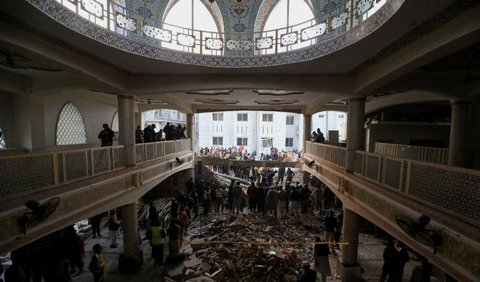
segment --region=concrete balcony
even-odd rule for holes
[[[170,141],[140,144],[136,144],[137,166],[126,167],[125,146],[82,149],[70,151],[60,151],[21,155],[0,158],[0,184],[2,197],[0,203],[0,252],[5,252],[16,248],[70,224],[116,207],[130,203],[139,198],[171,175],[189,169],[193,169],[193,155],[191,149],[191,140]],[[19,221],[28,210],[24,205],[29,200],[36,200],[41,203],[54,197],[58,197],[60,201],[55,211],[45,220],[39,224],[26,229],[25,233]],[[177,163],[176,158],[183,159],[184,163]]]
[[[342,202],[345,207],[354,211],[400,240],[460,281],[478,281],[480,274],[480,267],[477,263],[480,259],[480,226],[478,222],[480,218],[480,171],[462,169],[359,151],[355,151],[354,172],[345,172],[345,165],[347,152],[345,148],[307,142],[304,158],[303,170],[322,180],[336,195]],[[436,231],[442,237],[436,253],[431,246],[423,244],[403,231],[397,223],[398,218],[407,218],[414,221],[421,215],[426,215],[432,219],[427,229]]]

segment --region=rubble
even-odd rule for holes
[[[269,216],[254,214],[244,214],[237,216],[230,214],[215,214],[210,216],[210,222],[200,220],[193,222],[190,230],[191,240],[184,240],[185,244],[182,250],[194,250],[188,260],[183,262],[184,270],[184,278],[189,281],[295,281],[303,260],[311,260],[312,256],[314,234],[309,230],[312,226],[316,226],[315,219],[311,216],[306,222],[309,228],[304,228],[302,223],[295,218],[288,217],[280,221],[276,220]],[[201,277],[210,278],[214,280],[201,280]]]

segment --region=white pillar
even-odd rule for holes
[[[350,210],[345,208],[344,211],[344,218],[342,234],[343,236],[343,241],[348,244],[342,246],[342,276],[342,281],[351,282],[361,281],[361,274],[360,267],[358,264],[358,247],[360,227],[361,219],[359,215],[354,212]]]
[[[304,138],[303,142],[304,146],[303,147],[305,152],[306,145],[306,141],[310,141],[311,140],[312,124],[312,116],[310,115],[305,114],[303,115],[304,125],[303,123]]]
[[[365,150],[365,131],[364,127],[365,109],[365,97],[352,97],[354,98],[349,98],[348,103],[347,131],[347,148],[346,171],[351,172],[354,170],[354,162],[355,150]]]
[[[119,263],[120,271],[123,273],[135,273],[140,267],[143,263],[143,253],[141,249],[139,236],[138,225],[137,204],[137,200],[136,202],[122,206],[122,218],[123,240],[123,245],[124,253],[121,255]]]
[[[452,102],[450,137],[449,146],[449,155],[448,164],[451,166],[467,167],[470,165],[467,156],[467,150],[468,146],[466,146],[468,138],[467,134],[468,128],[468,124],[469,108],[471,104],[471,101],[465,100],[457,100]]]
[[[125,95],[117,95],[118,105],[119,129],[119,144],[126,146],[127,166],[134,166],[136,162],[135,149],[135,114],[134,97]]]
[[[194,123],[193,118],[194,120],[194,114],[188,113],[186,116],[186,120],[187,134],[187,138],[194,140],[193,139],[195,135],[194,132]]]

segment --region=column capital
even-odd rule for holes
[[[135,96],[133,95],[121,94],[117,94],[117,97],[123,99],[135,99]]]
[[[467,105],[472,104],[472,100],[468,99],[452,99],[450,102],[450,103],[452,106],[461,105]]]
[[[352,101],[364,102],[366,101],[366,97],[351,96],[353,97],[349,97],[347,98],[349,102]]]

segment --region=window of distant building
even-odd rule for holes
[[[79,110],[73,103],[69,102],[62,109],[59,115],[57,123],[56,134],[56,145],[86,144],[86,131],[83,118]],[[101,124],[99,124],[99,132],[101,129]]]
[[[266,138],[262,139],[262,147],[271,147],[273,143],[273,138]]]
[[[248,138],[237,138],[237,146],[247,146],[248,144],[247,145]]]
[[[273,114],[262,114],[262,121],[265,122],[272,122],[273,120]]]
[[[286,138],[285,141],[285,146],[288,147],[293,147],[293,138]]]
[[[237,121],[248,121],[248,113],[238,113],[237,116]]]
[[[212,144],[215,146],[222,146],[223,144],[223,137],[212,137]]]
[[[343,119],[345,117],[343,116],[345,115],[341,114],[337,116],[339,117],[337,118]]]
[[[290,115],[286,116],[286,124],[289,125],[293,125],[294,123],[294,116]]]
[[[212,113],[212,120],[215,121],[223,121],[223,113]]]
[[[319,114],[318,117],[320,118],[324,118],[324,114]]]

